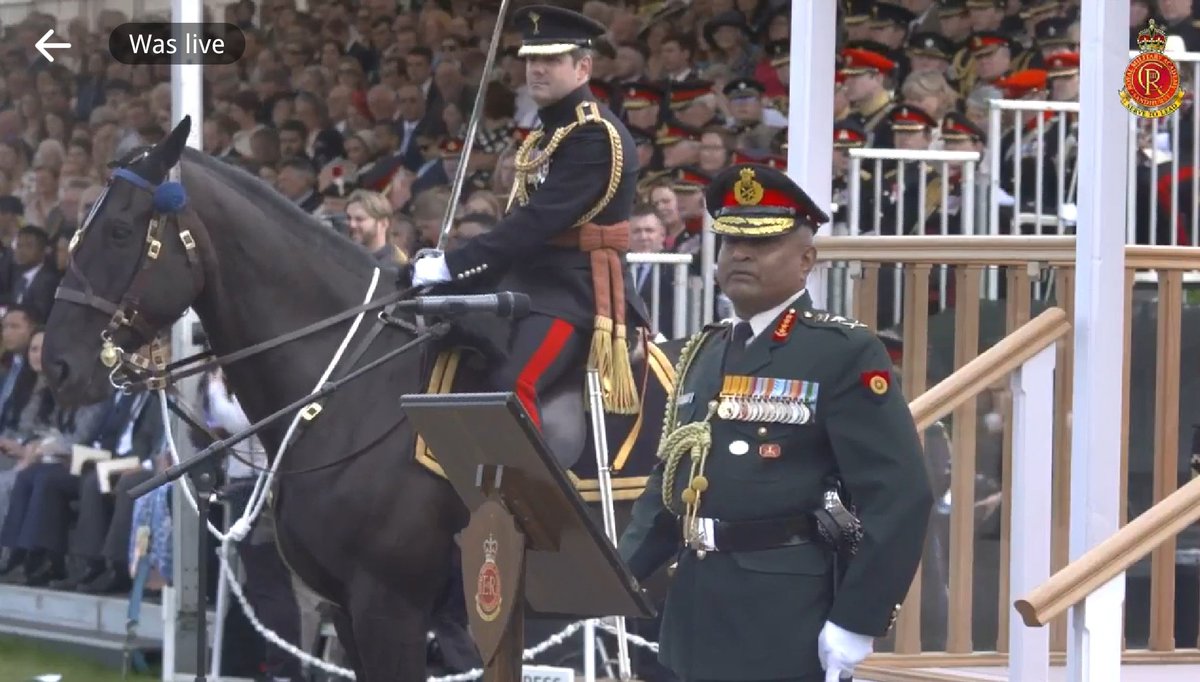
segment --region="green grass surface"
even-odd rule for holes
[[[123,679],[117,666],[104,664],[79,654],[60,645],[7,636],[0,636],[0,682],[29,682],[39,675],[52,674],[62,675],[61,682],[119,682]],[[127,680],[150,680],[156,677],[130,674]]]

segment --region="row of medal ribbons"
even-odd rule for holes
[[[733,375],[725,375],[716,415],[721,419],[729,421],[766,422],[792,424],[805,424],[812,420],[815,412],[819,383],[801,380]]]

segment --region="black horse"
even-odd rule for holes
[[[184,146],[191,122],[186,118],[164,141],[125,163],[81,229],[47,327],[45,362],[47,378],[64,403],[102,400],[111,392],[109,370],[101,359],[106,340],[131,353],[192,307],[199,315],[214,354],[221,355],[263,343],[362,304],[377,263],[358,246],[323,225],[247,173]],[[414,460],[415,434],[399,406],[400,395],[424,392],[435,348],[402,355],[346,385],[323,402],[323,410],[284,455],[273,498],[280,552],[291,569],[317,593],[338,607],[334,623],[360,682],[424,681],[426,674],[426,635],[431,614],[451,584],[454,536],[467,522],[467,511],[449,484]],[[250,419],[259,419],[310,393],[350,329],[349,320],[225,366],[226,376]],[[582,395],[582,370],[545,407],[547,440],[562,460],[589,462]],[[643,397],[647,408],[637,457],[652,462],[663,392]],[[357,362],[358,367],[415,338],[410,330],[388,326]],[[188,205],[175,215],[161,214],[170,198],[155,193],[178,163]],[[259,434],[270,453],[277,449],[289,420],[281,420]],[[396,291],[395,272],[381,272],[375,300]],[[477,372],[461,371],[454,390],[478,390]],[[367,336],[377,318],[370,313],[347,348],[352,349]],[[133,319],[122,325],[112,325],[116,306],[123,306]]]

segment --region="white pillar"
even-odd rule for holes
[[[1013,401],[1012,489],[1021,493],[1012,497],[1011,515],[1010,592],[1016,595],[1026,594],[1049,578],[1051,565],[1051,525],[1046,521],[1051,517],[1053,496],[1053,458],[1046,455],[1053,449],[1054,391],[1054,374],[1057,348],[1052,344],[1027,361],[1011,378]],[[1049,679],[1049,628],[1026,628],[1015,608],[1009,606],[1007,615],[1011,634],[1009,679],[1019,682],[1042,682]]]
[[[827,213],[831,211],[832,175],[833,106],[837,3],[833,0],[806,0],[802,2],[792,2],[790,55],[788,175]],[[827,308],[828,264],[821,263],[816,266],[808,278],[807,287],[815,308]],[[829,228],[826,224],[817,234],[829,234]]]
[[[196,552],[197,534],[206,531],[200,524],[195,511],[188,506],[180,486],[183,482],[177,482],[172,504],[174,567],[173,585],[175,597],[164,617],[172,620],[179,645],[173,647],[174,656],[171,669],[175,674],[192,675],[202,671],[203,662],[196,660],[196,651],[192,643],[198,635],[196,618],[199,608],[204,608],[206,602],[195,588],[199,557]],[[175,125],[185,116],[191,116],[191,127],[187,143],[191,147],[202,150],[203,99],[203,65],[197,64],[173,64],[171,68],[172,121]],[[192,313],[187,316],[172,329],[172,355],[177,359],[192,354]],[[171,0],[172,20],[173,24],[198,24],[202,22],[202,3],[195,0]],[[181,460],[194,454],[187,438],[179,439]],[[170,426],[178,433],[186,433],[186,428],[176,418]],[[194,395],[194,384],[181,386],[185,395]],[[210,632],[215,623],[207,622]],[[216,546],[210,540],[209,548]]]
[[[1075,362],[1073,396],[1069,557],[1073,561],[1114,533],[1119,526],[1122,387],[1123,335],[1120,307],[1123,300],[1126,179],[1126,146],[1129,114],[1117,97],[1128,60],[1128,29],[1130,6],[1128,0],[1091,0],[1082,4],[1079,144],[1080,164],[1075,300]],[[1119,576],[1071,612],[1068,651],[1068,680],[1080,682],[1117,682],[1121,676],[1123,576]]]

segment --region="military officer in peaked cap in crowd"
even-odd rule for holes
[[[536,425],[541,427],[539,393],[585,360],[601,371],[606,412],[636,414],[639,406],[627,350],[638,328],[648,328],[648,316],[620,260],[629,245],[629,221],[635,196],[638,167],[634,140],[625,125],[606,107],[599,104],[589,86],[594,56],[606,27],[578,13],[547,5],[524,6],[513,17],[523,36],[519,54],[525,58],[530,95],[538,102],[541,127],[526,137],[515,157],[517,175],[510,197],[508,214],[490,230],[450,252],[419,255],[412,265],[412,285],[419,286],[452,282],[475,288],[510,290],[529,294],[532,314],[514,323],[505,357],[492,364],[490,382],[495,390],[514,391]]]
[[[636,578],[643,579],[664,563],[677,561],[662,617],[659,659],[683,680],[753,680],[836,681],[873,651],[873,640],[889,632],[918,566],[933,501],[915,426],[884,346],[866,324],[814,309],[804,287],[816,259],[812,234],[828,217],[784,173],[757,164],[737,164],[715,176],[707,191],[707,208],[720,241],[717,268],[719,286],[732,302],[737,318],[703,328],[683,348],[660,444],[660,458],[620,540],[619,551]]]
[[[833,155],[832,228],[834,234],[868,233],[875,230],[875,186],[874,163],[870,161],[861,161],[857,177],[851,179],[849,150],[867,147],[867,133],[858,119],[848,118],[834,123]],[[851,230],[849,206],[852,182],[859,186],[859,203],[860,207],[857,232]],[[881,195],[884,187],[881,183]]]

